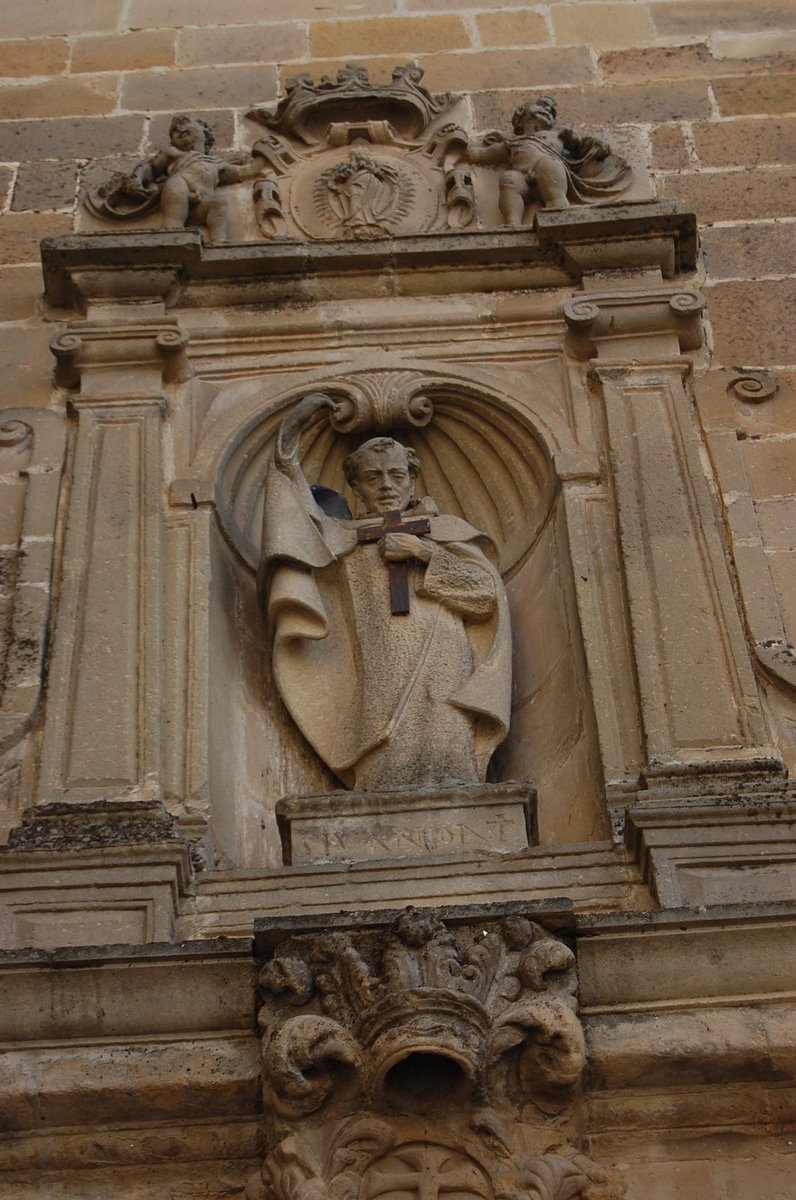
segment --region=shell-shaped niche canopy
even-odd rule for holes
[[[498,564],[503,576],[511,574],[527,556],[548,516],[555,488],[555,475],[545,443],[521,410],[477,388],[435,376],[407,371],[370,371],[315,384],[310,390],[326,392],[339,406],[334,425],[325,409],[305,431],[301,443],[302,468],[308,481],[343,493],[354,511],[355,502],[344,480],[344,457],[370,437],[387,434],[415,450],[422,464],[415,494],[432,497],[441,512],[459,516],[490,536],[498,549]],[[264,480],[279,424],[301,393],[273,407],[247,426],[226,452],[217,477],[216,500],[220,521],[230,541],[249,566],[256,570],[260,555]]]

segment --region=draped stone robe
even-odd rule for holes
[[[372,790],[483,782],[491,753],[506,735],[509,720],[511,653],[507,605],[500,574],[483,551],[492,549],[490,539],[457,517],[440,515],[428,499],[410,507],[405,517],[429,516],[434,553],[428,565],[409,561],[410,614],[391,614],[388,569],[376,544],[359,544],[356,528],[380,519],[340,520],[327,516],[316,504],[296,458],[279,444],[266,481],[263,550],[260,581],[272,633],[274,674],[279,692],[294,721],[322,760],[349,789]]]

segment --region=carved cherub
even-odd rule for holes
[[[596,137],[578,135],[571,128],[555,126],[557,107],[553,97],[543,96],[520,105],[512,116],[513,136],[492,131],[476,143],[468,142],[464,155],[471,163],[489,165],[507,164],[508,168],[500,177],[500,210],[506,225],[520,226],[524,223],[527,204],[537,195],[545,208],[568,208],[572,202],[593,203],[622,191],[629,185],[630,167],[624,160],[612,154],[610,146]]]
[[[169,129],[170,145],[138,165],[129,175],[117,175],[88,198],[89,206],[101,216],[122,217],[137,216],[152,210],[159,201],[164,229],[182,229],[190,222],[206,224],[210,242],[222,242],[228,237],[228,211],[226,198],[219,189],[223,186],[262,176],[266,165],[262,158],[248,154],[226,159],[210,152],[214,143],[214,134],[207,122],[181,113],[172,119]]]

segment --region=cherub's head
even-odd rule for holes
[[[180,151],[197,150],[207,153],[214,144],[214,135],[210,126],[203,120],[184,114],[178,114],[173,117],[169,127],[169,138],[172,145]]]
[[[554,98],[550,96],[542,96],[524,103],[517,108],[512,117],[512,126],[515,134],[520,135],[527,132],[533,132],[540,129],[550,129],[555,123],[557,108]]]

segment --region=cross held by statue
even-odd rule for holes
[[[370,543],[379,541],[389,533],[404,533],[418,536],[430,532],[430,522],[428,518],[419,518],[403,521],[401,512],[396,509],[388,512],[379,524],[365,526],[357,530],[357,538],[359,543]],[[396,615],[404,615],[410,612],[408,561],[388,562],[389,575],[391,614]]]

